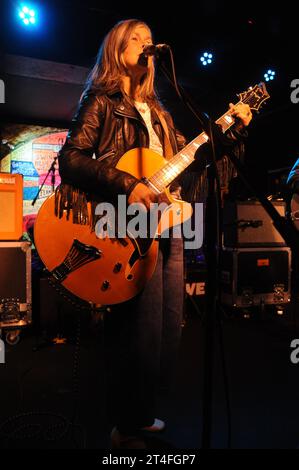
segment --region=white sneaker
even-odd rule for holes
[[[155,418],[154,422],[151,426],[147,426],[140,429],[143,431],[154,432],[161,432],[165,427],[165,422],[157,418]]]

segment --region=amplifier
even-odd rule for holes
[[[281,236],[274,226],[272,220],[259,201],[251,201],[236,201],[238,202],[225,201],[223,209],[223,243],[225,247],[239,247],[286,246],[285,240]],[[285,202],[281,201],[272,201],[272,203],[281,216],[285,216],[286,208]]]
[[[280,248],[246,248],[226,249],[221,252],[221,300],[223,304],[236,307],[241,307],[258,306],[262,304],[285,304],[290,301],[291,283],[291,250],[287,247]]]
[[[11,344],[17,344],[19,337],[20,329],[31,324],[32,318],[32,304],[31,300],[32,296],[31,271],[31,243],[24,241],[18,242],[0,242],[0,264],[1,268],[0,273],[0,329],[6,330],[6,340]]]
[[[19,174],[0,173],[0,240],[18,240],[22,237],[23,213],[23,175]]]

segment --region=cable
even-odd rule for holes
[[[32,412],[26,412],[15,415],[5,420],[0,426],[0,443],[6,440],[19,440],[35,438],[42,436],[45,441],[52,441],[60,439],[66,435],[70,427],[71,423],[65,416],[49,412],[37,411]],[[62,422],[46,427],[40,423],[23,423],[22,421],[33,417],[47,417],[56,418]],[[62,428],[60,434],[57,434],[57,429]]]

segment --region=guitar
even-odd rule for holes
[[[196,150],[209,140],[208,135],[203,131],[181,151],[168,160],[147,148],[135,149],[125,152],[115,168],[130,173],[139,179],[146,178],[147,184],[166,201],[164,210],[157,220],[153,236],[146,238],[132,236],[129,231],[124,238],[98,236],[97,230],[91,231],[90,226],[74,223],[71,214],[68,220],[65,211],[60,219],[55,214],[54,194],[49,197],[41,207],[37,216],[34,229],[35,243],[38,252],[47,269],[58,282],[78,297],[92,303],[106,305],[118,304],[134,297],[143,289],[155,270],[158,254],[159,236],[163,235],[165,228],[173,227],[186,221],[192,216],[192,206],[188,203],[170,195],[169,186],[193,161]],[[256,112],[269,97],[265,84],[261,83],[238,95],[240,103],[247,103]],[[235,122],[229,110],[216,121],[225,133]],[[88,202],[88,211],[90,217],[92,204]]]

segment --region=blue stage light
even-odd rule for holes
[[[268,70],[264,75],[265,80],[267,81],[274,80],[276,73],[276,72],[270,69],[268,69]]]
[[[18,9],[18,15],[24,25],[28,26],[35,25],[36,23],[36,11],[28,5],[20,5]]]
[[[208,52],[204,52],[202,56],[200,58],[201,63],[205,66],[211,64],[212,62],[213,54]]]

